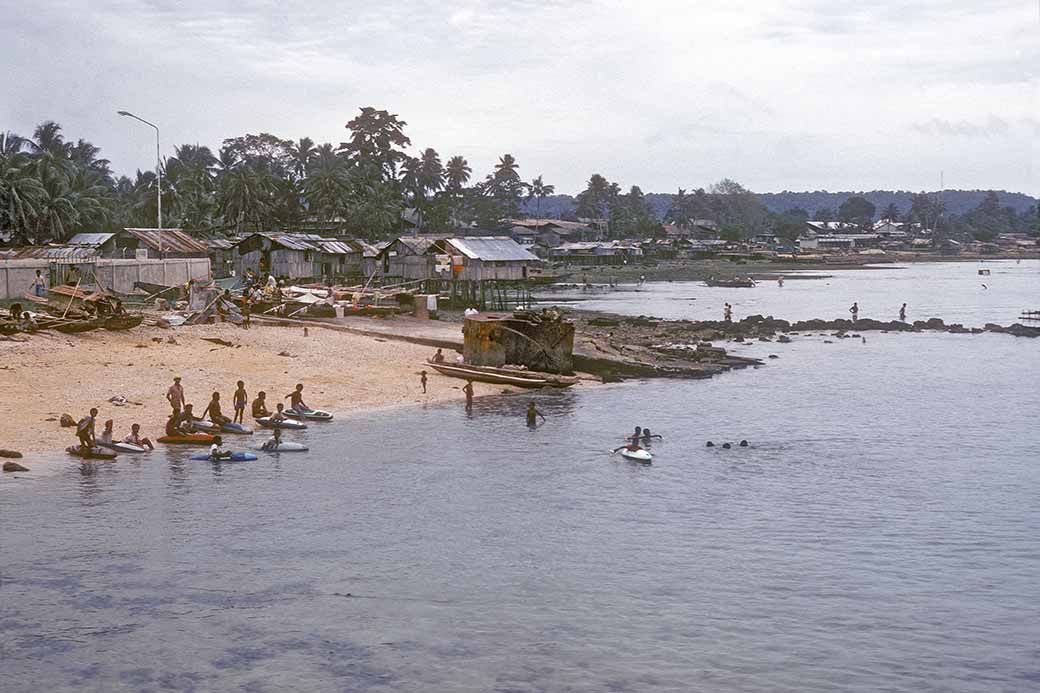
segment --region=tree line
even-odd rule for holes
[[[976,207],[960,215],[946,214],[940,197],[923,193],[913,195],[905,213],[891,203],[878,215],[876,206],[862,195],[850,195],[836,208],[820,207],[811,212],[798,206],[773,213],[758,194],[727,178],[705,188],[681,189],[671,195],[645,194],[637,184],[624,189],[601,174],[593,174],[577,197],[561,196],[540,175],[525,182],[514,156],[505,153],[484,177],[474,180],[466,157],[455,154],[445,160],[432,148],[422,149],[416,157],[407,153],[413,143],[405,133],[407,123],[388,111],[365,106],[345,127],[349,137],[338,145],[314,142],[311,138],[283,139],[269,133],[251,134],[225,139],[216,153],[202,144],[181,144],[161,161],[164,226],[183,228],[200,235],[272,230],[319,222],[359,238],[381,239],[401,232],[402,211],[408,210],[420,230],[438,231],[464,227],[494,230],[510,217],[550,214],[567,219],[603,219],[613,238],[661,236],[662,222],[687,227],[704,218],[717,223],[724,238],[736,240],[768,231],[793,240],[804,230],[806,219],[847,221],[867,229],[876,218],[913,222],[947,235],[987,240],[1004,231],[1037,231],[1037,207],[1020,210],[1002,204],[991,190]],[[47,120],[27,138],[7,131],[0,138],[0,230],[22,245],[60,242],[79,232],[153,226],[156,218],[157,180],[155,171],[137,171],[133,179],[115,175],[97,147],[85,139],[67,140],[59,124]]]
[[[462,154],[443,160],[432,147],[413,157],[405,151],[412,143],[404,131],[407,123],[388,111],[366,107],[346,125],[349,138],[338,144],[317,144],[309,137],[289,141],[264,132],[225,139],[216,154],[209,147],[197,144],[179,144],[161,163],[164,225],[202,233],[272,230],[307,222],[327,222],[347,234],[380,239],[400,231],[402,211],[411,209],[421,228],[438,229],[467,225],[493,229],[504,218],[519,215],[524,201],[535,202],[555,193],[541,175],[528,182],[521,179],[518,161],[506,153],[483,179],[472,181],[472,169]],[[66,240],[77,232],[154,226],[157,214],[157,177],[154,171],[137,171],[135,177],[116,176],[98,148],[86,140],[68,141],[57,123],[48,120],[37,127],[30,138],[4,132],[0,152],[0,230],[10,232],[18,243],[35,244]]]

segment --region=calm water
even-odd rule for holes
[[[883,320],[897,319],[901,303],[908,303],[908,320],[940,317],[948,322],[980,327],[988,321],[1007,325],[1017,321],[1023,310],[1040,310],[1040,260],[926,263],[862,270],[801,273],[808,276],[831,275],[820,279],[795,279],[796,273],[789,274],[783,288],[773,281],[762,282],[754,288],[707,287],[701,282],[653,282],[640,287],[626,286],[626,290],[593,294],[540,292],[542,301],[580,308],[630,314],[642,314],[671,319],[722,319],[724,302],[732,303],[735,320],[753,314],[771,315],[788,320],[849,318],[848,310],[854,301],[859,303],[861,317]],[[981,276],[976,273],[979,268],[990,269],[990,276]]]
[[[1040,688],[1040,435],[1038,431],[1040,342],[1001,335],[875,334],[867,341],[806,338],[789,345],[748,344],[746,353],[780,355],[762,368],[730,373],[709,381],[652,381],[538,396],[549,422],[530,432],[522,423],[527,398],[486,398],[468,416],[462,406],[432,407],[322,425],[288,437],[310,443],[313,453],[225,465],[187,461],[188,451],[160,452],[37,480],[17,492],[0,493],[0,673],[5,691],[111,690],[620,691],[1025,691]],[[666,436],[649,468],[605,454],[635,424],[650,426]],[[704,441],[752,441],[748,449],[704,448]]]

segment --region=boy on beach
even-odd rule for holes
[[[420,380],[422,388],[423,393],[426,394],[427,392],[427,370],[422,370],[420,374]]]
[[[140,436],[140,424],[134,423],[131,429],[131,433],[123,439],[123,442],[144,447],[150,450],[154,449],[153,445],[147,437]]]
[[[174,380],[173,384],[168,390],[166,397],[172,408],[174,417],[179,416],[181,411],[184,407],[185,403],[185,397],[183,388],[181,385],[181,379],[178,375]]]
[[[47,288],[45,283],[47,283],[40,270],[36,270],[33,282],[33,287],[34,295],[38,297],[45,297]]]
[[[309,409],[302,399],[303,384],[297,384],[295,390],[289,394],[285,396],[286,399],[290,399],[290,409],[299,412]]]
[[[270,412],[266,409],[266,393],[263,391],[259,391],[256,399],[252,402],[251,409],[252,416],[255,418],[260,418],[270,416]]]
[[[239,423],[243,423],[244,412],[248,400],[246,391],[244,387],[244,382],[240,380],[237,383],[237,388],[233,395],[234,417],[234,422]]]
[[[95,421],[98,411],[96,408],[91,408],[88,416],[83,417],[77,424],[77,437],[82,447],[88,449],[94,446],[95,442]]]

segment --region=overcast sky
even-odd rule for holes
[[[177,144],[199,142],[217,149],[224,138],[254,131],[337,143],[345,139],[344,124],[364,105],[387,108],[407,121],[414,146],[435,148],[443,158],[462,153],[481,177],[503,152],[515,155],[527,180],[540,173],[561,192],[578,192],[593,171],[650,193],[699,187],[728,176],[757,191],[802,190],[937,189],[941,170],[948,188],[1000,188],[1037,194],[1040,183],[1040,104],[1036,75],[1040,65],[1040,0],[723,0],[576,2],[546,0],[349,2],[264,0],[158,0],[67,2],[0,0],[0,128],[27,135],[43,119],[58,120],[68,137],[93,140],[120,174],[154,166],[153,131],[115,113],[123,108],[160,124],[165,155]]]

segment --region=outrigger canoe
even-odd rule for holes
[[[457,364],[437,363],[432,361],[425,364],[442,374],[462,379],[495,384],[511,385],[523,388],[561,387],[569,387],[580,381],[577,377],[560,375],[515,369]]]

